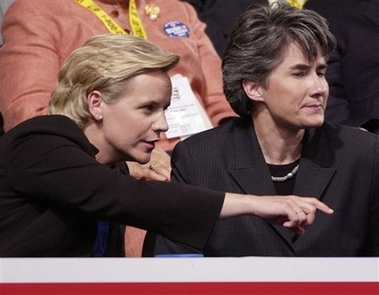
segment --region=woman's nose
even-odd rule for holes
[[[153,124],[153,129],[156,131],[166,132],[169,128],[164,112],[162,112],[162,113],[159,117],[157,121]]]
[[[312,83],[312,93],[315,94],[322,95],[328,92],[329,87],[325,77],[321,77],[317,75],[314,76]]]

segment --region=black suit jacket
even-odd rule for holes
[[[206,191],[193,187],[186,187],[172,183],[136,180],[117,169],[101,164],[95,160],[96,150],[75,123],[63,116],[42,116],[23,122],[5,134],[0,139],[0,256],[90,256],[95,239],[97,220],[106,220],[122,224],[128,224],[163,234],[179,242],[187,244],[195,248],[200,248],[204,245],[219,214],[224,198],[224,193]]]
[[[299,237],[283,227],[271,225],[259,218],[250,216],[237,217],[218,221],[203,252],[205,256],[344,256],[379,255],[379,141],[376,135],[354,128],[337,126],[326,123],[320,128],[307,132],[295,184],[294,195],[316,197],[335,210],[333,216],[318,212],[314,224],[306,229],[305,235]],[[173,181],[193,184],[202,187],[241,193],[260,195],[275,195],[276,191],[250,121],[237,119],[226,123],[219,127],[192,137],[177,145],[173,155]],[[192,252],[158,236],[156,244],[155,254]]]
[[[211,40],[216,50],[221,57],[222,55],[232,26],[240,14],[251,4],[268,4],[268,0],[182,0],[191,3],[197,12],[200,19],[207,24],[206,30],[205,31]]]
[[[328,20],[331,32],[337,37],[337,48],[332,54],[328,63],[327,79],[330,86],[330,96],[326,113],[326,119],[330,121],[355,126],[362,126],[375,133],[379,128],[379,13],[379,0],[310,0],[305,4],[305,8],[317,11]]]

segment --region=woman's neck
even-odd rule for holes
[[[101,130],[101,127],[99,127],[99,123],[93,121],[89,121],[83,129],[83,131],[85,135],[88,139],[91,144],[95,146],[98,150],[98,152],[95,156],[96,159],[99,163],[109,165],[114,163],[118,161],[115,158],[115,156],[112,151],[104,138],[103,134]]]
[[[253,120],[254,129],[260,146],[266,162],[270,164],[279,165],[288,164],[293,162],[300,158],[301,154],[303,137],[305,133],[305,129],[293,130],[278,127],[271,120],[262,120],[264,119],[255,117]]]

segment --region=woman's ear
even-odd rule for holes
[[[87,101],[89,109],[89,111],[92,117],[95,121],[100,121],[103,119],[102,114],[101,106],[103,102],[102,95],[99,91],[95,90],[94,90],[87,95]]]
[[[242,82],[243,87],[246,94],[251,100],[256,101],[264,101],[264,99],[262,96],[262,90],[261,92],[262,87],[254,81],[250,79],[245,78]]]

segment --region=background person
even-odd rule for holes
[[[60,4],[53,1],[39,1],[17,0],[8,9],[3,22],[3,32],[4,44],[0,51],[0,110],[4,118],[4,131],[8,130],[26,119],[47,113],[50,96],[55,87],[55,78],[63,61],[72,51],[80,46],[93,35],[111,32],[116,33],[131,33],[141,27],[146,33],[143,37],[171,52],[178,54],[181,58],[177,67],[170,72],[170,77],[179,74],[187,78],[194,94],[204,108],[214,126],[221,121],[232,116],[236,116],[226,101],[222,91],[221,61],[204,31],[205,25],[199,21],[195,12],[189,4],[179,1],[111,0],[80,1],[70,0]],[[157,146],[169,152],[179,140],[178,138],[168,139],[162,133],[162,140]],[[130,6],[132,2],[137,10],[136,14],[139,20],[137,29],[130,25]],[[89,3],[98,6],[102,11],[101,18],[93,11],[82,6],[79,2]],[[152,18],[152,14],[145,9],[150,8],[158,8],[156,19]],[[101,20],[105,18],[112,28],[108,27]],[[121,30],[112,30],[113,26],[118,26]]]
[[[335,47],[336,42],[324,19],[314,11],[295,9],[287,5],[269,7],[265,6],[251,7],[240,17],[233,27],[223,60],[224,90],[229,103],[241,117],[216,128],[192,137],[177,145],[172,156],[173,181],[194,185],[205,188],[257,195],[311,195],[331,206],[336,212],[331,216],[318,215],[314,224],[302,237],[283,228],[279,228],[253,216],[243,216],[218,221],[202,253],[208,256],[379,256],[379,139],[376,135],[354,128],[332,124],[323,120],[328,96],[328,86],[325,76],[328,56]],[[158,237],[154,254],[173,254],[193,252],[162,237]]]
[[[219,55],[222,57],[229,34],[233,24],[249,5],[256,4],[270,5],[275,2],[280,3],[287,3],[298,7],[302,7],[306,1],[302,0],[235,0],[231,1],[221,0],[184,0],[192,5],[195,9],[200,19],[207,24],[205,31],[211,40]]]
[[[2,43],[2,39],[1,30],[3,18],[6,11],[10,5],[13,1],[14,0],[1,0],[0,3],[0,48],[3,42]]]
[[[357,127],[362,127],[367,130],[375,133],[379,133],[379,0],[316,0],[309,0],[303,8],[315,10],[328,20],[331,32],[337,37],[337,48],[331,55],[328,63],[327,80],[330,86],[330,95],[326,112],[326,118],[330,121]]]
[[[239,15],[252,3],[261,4],[268,4],[268,0],[236,0],[232,1],[216,0],[184,0],[191,4],[195,9],[200,19],[206,23],[205,31],[211,40],[218,54],[222,57],[227,40],[233,24]]]

